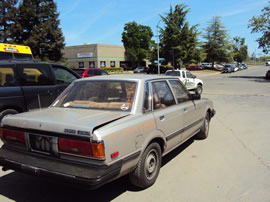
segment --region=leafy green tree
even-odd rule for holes
[[[175,66],[181,61],[185,64],[189,63],[193,60],[200,60],[200,51],[196,48],[198,48],[198,35],[199,33],[197,29],[197,25],[192,26],[190,27],[186,19],[186,16],[190,9],[189,10],[185,4],[176,5],[174,9],[171,6],[169,13],[165,16],[160,16],[165,25],[165,28],[160,28],[161,36],[161,53],[165,60],[169,62]]]
[[[15,22],[16,24],[16,19],[17,7],[16,9],[17,0],[7,0],[3,1],[0,1],[0,42],[4,42],[4,43],[8,42],[12,40],[12,32]]]
[[[209,23],[208,27],[205,29],[206,33],[203,37],[207,40],[206,41],[203,46],[204,49],[206,54],[207,54],[206,59],[207,62],[211,62],[213,67],[215,62],[227,62],[228,60],[228,50],[230,49],[230,45],[228,39],[227,41],[228,36],[224,26],[222,24],[219,16],[216,16],[212,18],[212,19]]]
[[[64,47],[64,39],[62,31],[59,27],[60,22],[58,18],[59,18],[59,14],[57,11],[57,7],[56,3],[52,0],[24,0],[19,4],[18,11],[18,21],[17,21],[14,33],[15,42],[19,44],[24,44],[30,46],[32,50],[33,54],[36,59],[43,60],[57,61],[61,60],[63,55],[61,51]]]
[[[149,56],[151,46],[153,42],[151,40],[153,33],[150,27],[138,24],[134,21],[126,24],[125,24],[123,33],[122,34],[122,41],[124,45],[126,52],[127,58],[131,63],[132,67],[142,64],[145,59]]]
[[[261,15],[257,17],[253,16],[252,19],[249,20],[249,28],[252,28],[251,33],[260,33],[263,35],[257,39],[257,41],[259,44],[259,48],[262,48],[264,53],[266,53],[267,54],[270,50],[270,1],[269,1],[267,6],[262,9],[262,13]]]
[[[245,60],[247,59],[248,55],[248,48],[245,44],[245,38],[235,37],[233,38],[234,42],[233,49],[234,49],[233,54],[234,61],[236,61],[240,63],[241,63]]]

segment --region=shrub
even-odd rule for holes
[[[103,69],[103,70],[109,73],[116,73],[123,72],[124,71],[122,67],[106,67],[101,69]]]

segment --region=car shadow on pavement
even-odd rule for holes
[[[33,176],[14,172],[10,173],[0,177],[0,200],[2,196],[8,198],[7,200],[34,202],[39,201],[39,202],[58,201],[72,202],[77,201],[98,201],[100,202],[111,201],[125,192],[128,191],[136,192],[141,190],[131,185],[128,180],[128,176],[123,177],[105,185],[95,190],[87,190],[82,188],[54,182],[49,181],[43,178]],[[194,142],[194,138],[192,138],[171,152],[162,159],[162,166],[164,166],[168,163],[174,158],[182,152],[190,145]]]
[[[248,80],[253,81],[261,83],[266,83],[270,82],[270,80],[266,80],[264,76],[229,76],[229,78],[238,78],[242,79],[240,78],[246,79],[250,79]]]

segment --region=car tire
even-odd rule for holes
[[[202,94],[203,90],[203,89],[202,85],[199,84],[196,89],[195,92],[197,94]]]
[[[1,122],[4,117],[5,116],[9,114],[16,114],[19,112],[13,109],[5,109],[7,110],[3,110],[0,114],[0,124]]]
[[[138,163],[136,168],[133,172],[129,174],[129,179],[131,183],[132,184],[137,187],[142,188],[144,189],[149,187],[154,184],[159,174],[160,169],[161,165],[161,149],[158,143],[154,142],[153,141],[146,149],[142,155]]]
[[[206,115],[204,119],[202,127],[201,126],[200,131],[196,136],[198,139],[206,139],[208,137],[209,129],[210,118],[209,113],[206,113]]]

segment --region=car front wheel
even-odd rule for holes
[[[149,187],[154,184],[158,176],[161,165],[161,149],[158,143],[154,142],[149,145],[144,152],[139,161],[136,168],[129,176],[130,182],[134,185],[141,188],[145,188]]]
[[[198,85],[195,92],[197,94],[202,94],[203,90],[202,85]]]

